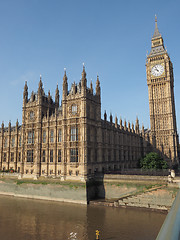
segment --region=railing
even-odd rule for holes
[[[180,238],[180,189],[168,214],[164,222],[156,239],[157,240],[179,240]]]

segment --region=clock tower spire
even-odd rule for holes
[[[153,36],[151,40],[151,50],[149,55],[147,56],[146,65],[147,81],[149,96],[150,122],[152,139],[156,139],[153,141],[154,147],[160,151],[166,160],[169,160],[171,164],[179,163],[178,154],[178,139],[176,123],[175,105],[174,96],[174,86],[173,65],[167,52],[164,47],[163,39],[159,31],[157,24],[157,18],[155,15],[155,30]]]

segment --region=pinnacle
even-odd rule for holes
[[[152,38],[156,38],[161,37],[161,35],[158,28],[157,23],[157,17],[155,14],[155,29],[154,34]]]

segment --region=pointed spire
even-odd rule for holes
[[[85,64],[83,62],[83,68],[82,75],[82,79],[85,79],[86,77]]]
[[[131,128],[133,133],[134,133],[134,123],[132,122]]]
[[[110,113],[110,123],[112,123],[113,122],[112,113]]]
[[[58,84],[57,84],[55,96],[55,102],[58,106],[59,108],[59,93]]]
[[[66,72],[66,68],[64,68],[64,72],[63,83],[67,83],[67,77]]]
[[[96,88],[96,95],[100,95],[100,85],[99,76],[97,75]]]
[[[4,129],[4,122],[2,122],[2,126],[1,124],[2,129]]]
[[[41,96],[42,96],[43,92],[43,87],[42,80],[42,76],[40,74],[40,79],[38,89],[38,95]]]
[[[116,115],[115,117],[115,125],[116,129],[118,125],[118,120]]]
[[[129,120],[128,123],[128,131],[131,132],[131,128]]]
[[[144,136],[144,124],[142,122],[142,133]]]
[[[17,118],[16,124],[16,128],[18,128],[19,123]]]
[[[136,118],[135,131],[136,134],[139,134],[139,121],[137,116]]]
[[[84,89],[85,91],[86,89],[87,81],[86,77],[86,73],[84,64],[83,62],[83,67],[82,76],[81,80],[82,86]]]
[[[92,80],[91,78],[90,89],[90,93],[93,94],[93,87]]]
[[[48,92],[48,100],[50,103],[51,100],[50,89]]]
[[[107,119],[107,116],[106,111],[105,109],[104,116],[104,121],[108,120]]]
[[[9,121],[9,126],[8,124],[9,131],[11,128],[11,121]]]
[[[120,116],[120,129],[122,129],[122,118]]]
[[[66,73],[66,68],[64,68],[64,72],[63,81],[63,99],[67,96],[68,92],[68,87],[67,78],[68,80]]]
[[[127,128],[126,123],[126,118],[124,121],[124,129],[126,132]]]
[[[24,92],[23,93],[23,97],[24,103],[27,103],[28,99],[28,90],[27,81],[25,81]]]
[[[158,29],[157,22],[157,17],[155,14],[155,29],[154,34],[152,38],[157,38],[161,37],[161,35]]]

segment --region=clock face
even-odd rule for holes
[[[154,66],[153,66],[151,70],[151,74],[154,76],[158,76],[162,75],[162,74],[164,71],[164,66],[159,64],[158,64]]]

